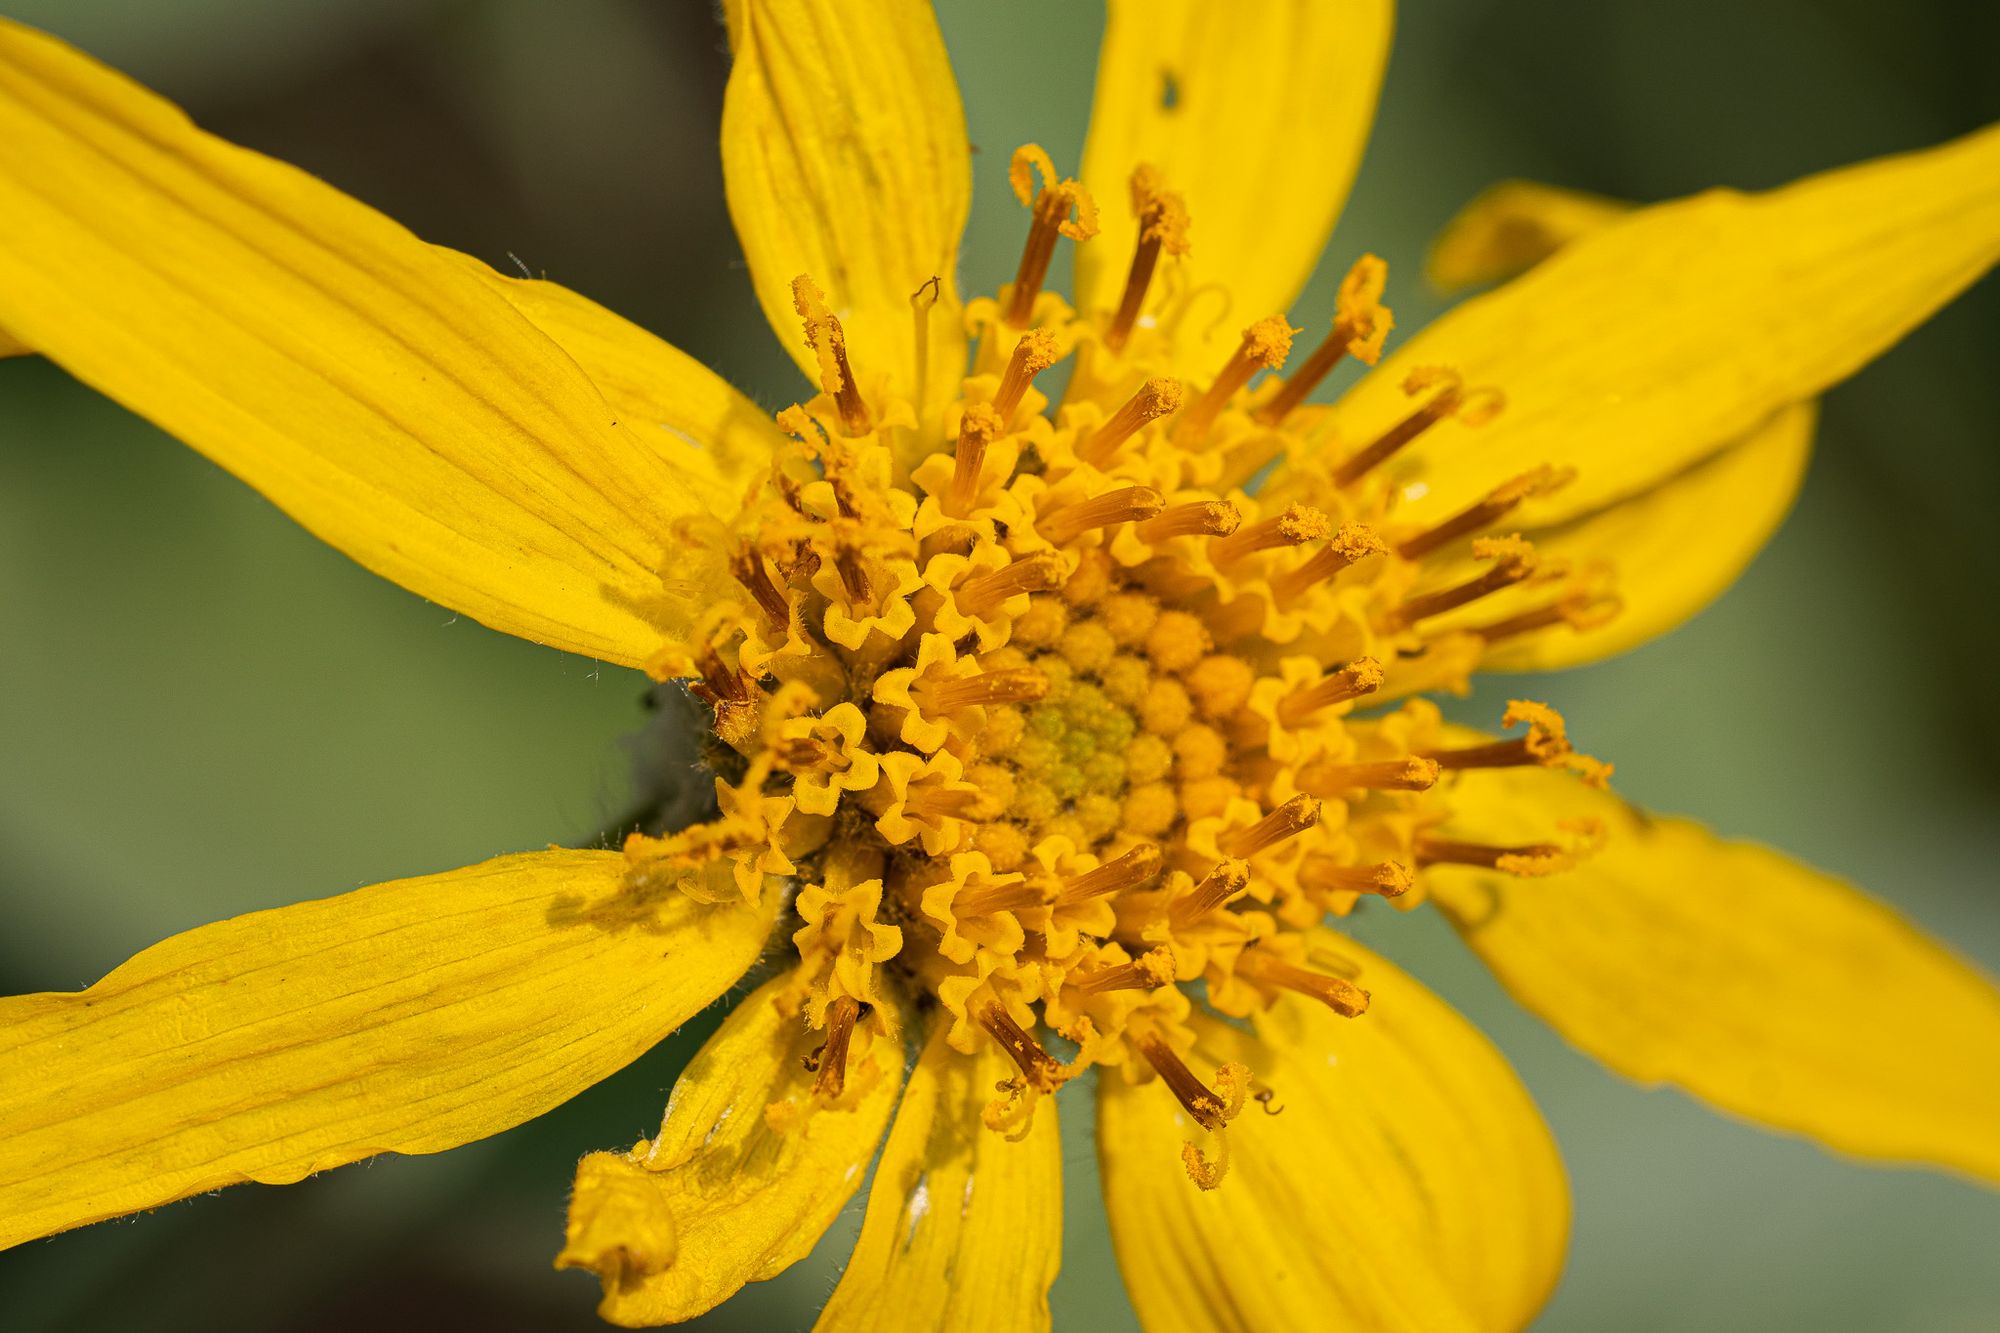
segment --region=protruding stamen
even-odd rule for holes
[[[1567,594],[1548,605],[1483,626],[1471,627],[1468,632],[1478,635],[1490,643],[1564,623],[1580,632],[1597,629],[1609,623],[1623,608],[1622,600],[1614,595],[1600,595],[1586,590]]]
[[[1228,859],[1218,863],[1202,881],[1169,908],[1169,919],[1176,930],[1184,931],[1246,890],[1250,877],[1250,867],[1242,859]]]
[[[1179,410],[1183,400],[1183,388],[1179,381],[1164,376],[1147,380],[1092,437],[1079,452],[1084,461],[1101,468],[1109,463],[1121,445],[1148,422]]]
[[[1371,253],[1358,260],[1343,280],[1330,333],[1308,359],[1259,410],[1256,418],[1265,425],[1276,425],[1297,408],[1344,356],[1352,354],[1369,366],[1376,364],[1393,321],[1390,310],[1379,301],[1386,282],[1386,264]]]
[[[910,786],[904,801],[904,809],[912,815],[934,822],[949,818],[966,819],[982,803],[983,795],[978,789],[963,787],[951,787],[930,783]]]
[[[1245,329],[1238,348],[1199,401],[1184,413],[1176,437],[1190,442],[1199,441],[1235,393],[1242,389],[1260,369],[1275,369],[1281,366],[1289,353],[1292,335],[1296,332],[1283,318],[1274,316],[1260,321]]]
[[[1551,767],[1565,764],[1575,752],[1566,735],[1566,723],[1555,710],[1534,702],[1511,700],[1503,717],[1504,728],[1526,723],[1529,729],[1524,736],[1470,747],[1432,749],[1423,753],[1444,768],[1453,769],[1508,767],[1534,765]]]
[[[1297,992],[1318,1000],[1344,1017],[1356,1017],[1366,1011],[1371,997],[1368,992],[1341,978],[1322,974],[1291,964],[1264,950],[1253,946],[1243,951],[1236,963],[1237,970],[1250,979]]]
[[[852,601],[858,603],[866,602],[872,590],[871,580],[861,562],[859,552],[851,547],[844,547],[836,553],[835,566],[844,590]]]
[[[1296,567],[1272,578],[1271,584],[1280,604],[1284,605],[1366,556],[1385,551],[1386,547],[1370,528],[1358,523],[1346,523],[1336,532],[1327,545]]]
[[[1011,421],[1034,377],[1060,359],[1056,337],[1047,329],[1031,329],[1022,335],[1014,348],[993,401],[993,409],[1003,422]]]
[[[1029,1084],[1044,1093],[1053,1092],[1065,1081],[1068,1071],[1007,1013],[1006,1009],[997,1001],[986,1005],[978,1014],[978,1020],[1014,1061]]]
[[[954,599],[963,614],[989,620],[1013,596],[1058,588],[1064,582],[1065,572],[1061,558],[1052,553],[1045,552],[1011,563],[997,570],[965,580],[954,591]]]
[[[1017,877],[987,885],[969,892],[960,892],[952,901],[952,912],[961,918],[982,916],[1001,911],[1020,911],[1042,906],[1047,899],[1040,888],[1024,878]]]
[[[1065,545],[1088,530],[1151,518],[1163,510],[1166,504],[1158,491],[1146,486],[1132,486],[1068,505],[1039,520],[1037,527],[1043,537],[1057,545]]]
[[[1484,499],[1432,528],[1402,542],[1396,550],[1404,559],[1417,560],[1457,539],[1495,523],[1528,498],[1552,492],[1575,478],[1575,468],[1544,466],[1514,478],[1491,491]]]
[[[806,339],[818,357],[821,388],[834,400],[846,436],[860,436],[872,430],[872,416],[859,392],[847,356],[842,326],[826,305],[824,295],[808,275],[799,275],[792,283],[795,308],[803,321]]]
[[[1225,833],[1216,839],[1216,846],[1227,856],[1247,859],[1317,824],[1321,813],[1321,802],[1310,796],[1301,794],[1291,798],[1256,823],[1246,828]]]
[[[1438,389],[1431,399],[1337,468],[1333,479],[1339,487],[1351,485],[1438,422],[1456,416],[1469,425],[1479,425],[1498,412],[1503,400],[1497,390],[1466,390],[1459,374],[1445,367],[1423,367],[1412,372],[1403,383],[1405,393],[1413,396],[1434,387]]]
[[[712,647],[702,649],[697,658],[697,665],[702,677],[702,685],[712,703],[742,703],[750,699],[750,687],[739,670],[727,666]]]
[[[1376,659],[1363,656],[1311,685],[1302,687],[1283,697],[1277,705],[1277,717],[1287,727],[1297,727],[1319,710],[1369,694],[1379,688],[1384,678],[1384,669]]]
[[[1495,561],[1494,566],[1485,573],[1452,587],[1406,599],[1392,614],[1393,623],[1400,626],[1411,626],[1424,619],[1440,615],[1520,582],[1535,572],[1539,562],[1532,545],[1517,536],[1499,539],[1482,539],[1473,543],[1474,558]]]
[[[1049,678],[1033,666],[990,671],[943,681],[924,690],[924,701],[927,711],[950,712],[969,707],[1029,702],[1043,698],[1049,690]]]
[[[1422,791],[1433,787],[1439,778],[1440,764],[1434,759],[1413,756],[1397,760],[1351,763],[1315,762],[1302,767],[1298,774],[1298,785],[1323,798],[1333,798],[1350,789]]]
[[[976,498],[986,453],[992,439],[1004,430],[1003,417],[993,407],[976,403],[965,406],[955,447],[954,466],[948,496],[952,517],[968,517]]]
[[[1137,989],[1152,990],[1172,983],[1176,977],[1172,954],[1164,948],[1155,948],[1135,961],[1103,967],[1072,975],[1066,986],[1087,994],[1099,994],[1112,991]]]
[[[746,546],[738,551],[731,561],[732,574],[746,589],[771,621],[772,625],[781,632],[788,627],[790,615],[789,606],[772,579],[761,554],[753,548]]]
[[[1279,514],[1238,529],[1233,533],[1210,543],[1207,549],[1211,559],[1218,567],[1225,567],[1259,551],[1299,545],[1326,537],[1330,530],[1329,521],[1323,511],[1295,503]]]
[[[1163,175],[1153,165],[1142,163],[1134,170],[1130,183],[1133,210],[1139,219],[1139,238],[1121,300],[1103,340],[1114,353],[1122,348],[1139,316],[1161,251],[1181,256],[1189,251],[1189,220],[1183,196],[1165,189]]]
[[[1574,866],[1574,856],[1567,848],[1551,843],[1504,846],[1445,839],[1426,835],[1416,840],[1415,849],[1419,866],[1445,864],[1479,867],[1527,877],[1558,873]]]
[[[1227,1122],[1227,1106],[1223,1098],[1200,1081],[1156,1031],[1148,1030],[1133,1037],[1137,1047],[1191,1117],[1206,1130],[1220,1131]]]
[[[1132,848],[1114,859],[1063,882],[1057,900],[1060,905],[1073,905],[1095,897],[1138,887],[1158,873],[1163,863],[1163,854],[1157,845],[1146,843]]]
[[[852,766],[852,762],[817,738],[808,736],[782,737],[770,746],[781,767],[794,770],[811,770],[825,764],[831,767],[838,765],[838,772]]]
[[[1297,870],[1298,882],[1309,892],[1322,893],[1342,891],[1391,897],[1401,896],[1414,886],[1414,875],[1404,866],[1390,861],[1358,866],[1343,865],[1326,856],[1311,855],[1302,860]]]
[[[843,995],[836,998],[828,1005],[826,1013],[827,1037],[819,1058],[815,1092],[826,1100],[836,1099],[843,1094],[847,1059],[852,1034],[860,1013],[860,1003],[852,997]]]
[[[1241,521],[1241,511],[1232,503],[1225,501],[1196,501],[1173,506],[1139,524],[1136,529],[1138,536],[1147,543],[1160,543],[1176,537],[1201,535],[1226,536],[1237,531]]]
[[[1014,329],[1027,327],[1060,235],[1081,241],[1097,234],[1097,208],[1088,191],[1075,179],[1058,179],[1048,153],[1033,143],[1016,150],[1010,163],[1009,180],[1020,202],[1031,209],[1031,227],[1003,317]],[[1042,188],[1035,190],[1034,173],[1041,174]]]

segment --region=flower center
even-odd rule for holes
[[[1335,965],[1305,931],[1369,898],[1421,899],[1426,866],[1473,865],[1518,874],[1549,873],[1587,849],[1593,830],[1550,823],[1545,839],[1499,847],[1453,835],[1452,793],[1468,771],[1539,764],[1602,783],[1609,769],[1573,750],[1560,716],[1535,703],[1509,706],[1507,740],[1453,734],[1423,693],[1462,686],[1491,642],[1590,622],[1612,609],[1602,587],[1496,528],[1521,504],[1570,480],[1553,467],[1496,480],[1482,501],[1428,527],[1399,521],[1388,476],[1397,454],[1425,436],[1471,428],[1502,408],[1500,394],[1436,369],[1409,378],[1410,412],[1376,438],[1329,444],[1329,410],[1305,399],[1343,358],[1376,361],[1390,327],[1381,261],[1364,257],[1343,282],[1326,337],[1282,380],[1296,328],[1277,315],[1251,323],[1226,361],[1189,378],[1175,339],[1191,299],[1178,267],[1200,235],[1183,202],[1150,167],[1131,180],[1140,233],[1116,307],[1078,313],[1045,285],[1056,248],[1096,233],[1092,196],[1031,145],[1014,156],[1010,178],[1030,218],[1015,280],[964,312],[976,349],[957,402],[912,404],[879,379],[858,383],[841,323],[809,276],[793,288],[822,393],[778,417],[798,443],[728,535],[694,535],[744,590],[658,663],[662,675],[696,675],[727,750],[718,821],[627,845],[635,876],[673,874],[711,896],[793,890],[794,1000],[802,1023],[824,1035],[814,1098],[830,1112],[845,1104],[847,1063],[910,1020],[945,1022],[957,1050],[999,1049],[1019,1072],[985,1110],[989,1126],[1016,1134],[1042,1097],[1084,1068],[1161,1084],[1204,1137],[1184,1157],[1195,1183],[1213,1187],[1227,1166],[1226,1128],[1256,1087],[1256,1072],[1231,1064],[1204,1075],[1190,1018],[1195,1002],[1239,1018],[1292,993],[1364,1022],[1366,981]],[[932,281],[911,297],[919,355],[941,290]],[[1038,377],[1065,358],[1074,361],[1061,403],[1051,406]],[[1281,458],[1280,478],[1259,491],[1250,481]],[[1051,1052],[1051,1033],[1074,1045],[1068,1064]]]

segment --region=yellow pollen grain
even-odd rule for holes
[[[1110,557],[1099,549],[1083,552],[1076,570],[1065,582],[1060,590],[1061,598],[1074,607],[1094,606],[1110,594],[1114,585]]]
[[[1122,805],[1114,795],[1091,792],[1076,802],[1075,817],[1084,829],[1087,842],[1093,844],[1109,837],[1118,830],[1122,822]]]
[[[1012,635],[1017,644],[1039,647],[1054,646],[1068,626],[1068,609],[1057,599],[1045,597],[1034,597],[1028,610],[1014,621]]]
[[[1087,846],[1093,841],[1082,821],[1072,814],[1062,814],[1043,822],[1040,832],[1043,838],[1063,837],[1080,846]]]
[[[1037,781],[1016,781],[1009,813],[1031,826],[1040,826],[1055,816],[1061,809],[1061,803],[1049,787]]]
[[[969,766],[966,771],[966,780],[978,787],[1002,808],[1011,805],[1014,797],[1016,783],[1013,771],[1002,765],[989,762],[980,762]]]
[[[1187,687],[1196,705],[1205,717],[1216,718],[1228,716],[1246,703],[1256,678],[1255,668],[1241,658],[1225,654],[1213,654],[1202,659],[1186,677]]]
[[[1114,658],[1100,673],[1100,683],[1108,696],[1115,702],[1128,708],[1136,707],[1152,683],[1152,671],[1142,659],[1127,655],[1121,655]]]
[[[1144,836],[1161,835],[1172,827],[1179,814],[1179,802],[1173,788],[1164,782],[1151,782],[1133,788],[1127,792],[1122,808],[1123,826],[1129,832]]]
[[[1174,679],[1160,679],[1154,681],[1136,708],[1143,727],[1157,735],[1171,736],[1186,726],[1192,718],[1192,702],[1185,687]]]
[[[1141,593],[1121,592],[1105,598],[1099,609],[1100,619],[1120,646],[1129,648],[1142,643],[1160,618],[1160,608],[1154,599]]]
[[[1100,673],[1113,661],[1117,651],[1117,644],[1110,631],[1100,621],[1092,620],[1072,624],[1061,636],[1058,649],[1064,660],[1079,671],[1095,674]]]
[[[1241,785],[1230,779],[1219,775],[1182,783],[1179,793],[1182,810],[1189,819],[1219,817],[1225,813],[1231,801],[1241,795]]]
[[[1135,784],[1145,784],[1157,782],[1165,778],[1172,769],[1175,759],[1173,748],[1165,738],[1157,735],[1139,735],[1132,740],[1126,751],[1126,765],[1128,780]]]
[[[979,738],[980,749],[985,754],[997,756],[1009,753],[1021,739],[1025,728],[1025,716],[1020,709],[1012,706],[999,706],[988,709],[985,726]]]
[[[1211,639],[1203,622],[1193,614],[1182,611],[1166,611],[1161,614],[1146,638],[1147,655],[1159,670],[1177,673],[1190,669],[1207,654],[1211,646]]]
[[[1019,869],[1026,862],[1030,848],[1026,835],[1014,824],[1002,822],[989,822],[979,826],[973,837],[974,848],[986,856],[996,871],[1009,872]]]

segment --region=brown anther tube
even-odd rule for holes
[[[1163,865],[1163,854],[1158,846],[1148,843],[1134,847],[1112,860],[1063,882],[1057,901],[1060,905],[1073,905],[1095,897],[1137,887],[1155,876]]]
[[[1110,462],[1121,445],[1147,423],[1178,410],[1183,402],[1184,392],[1180,382],[1171,378],[1159,377],[1147,381],[1091,437],[1080,453],[1084,461],[1101,468]]]
[[[1065,545],[1089,530],[1152,517],[1165,509],[1164,501],[1157,490],[1143,486],[1132,486],[1067,505],[1040,519],[1036,526],[1043,537],[1056,545]]]
[[[1236,962],[1237,970],[1250,979],[1297,992],[1318,1000],[1344,1017],[1356,1017],[1367,1010],[1370,997],[1368,992],[1341,978],[1324,975],[1286,962],[1255,946],[1243,951]]]
[[[1068,1071],[1007,1013],[1006,1009],[998,1001],[987,1003],[978,1013],[978,1021],[995,1039],[1014,1061],[1030,1084],[1043,1093],[1054,1092],[1065,1081]]]
[[[992,403],[992,408],[1003,425],[1012,419],[1035,376],[1059,360],[1059,348],[1054,335],[1044,329],[1033,329],[1023,334],[1013,349]]]
[[[1472,627],[1469,632],[1479,635],[1489,643],[1565,623],[1578,631],[1594,629],[1608,623],[1622,610],[1622,602],[1615,596],[1594,596],[1588,593],[1568,594],[1548,605],[1483,626]]]
[[[1002,911],[1019,911],[1043,905],[1045,900],[1043,890],[1024,878],[1015,878],[986,885],[969,893],[961,891],[952,901],[952,911],[960,918],[976,917]]]
[[[1333,476],[1335,484],[1342,487],[1349,486],[1411,442],[1431,426],[1455,413],[1463,401],[1463,392],[1455,387],[1446,387],[1425,404],[1412,412],[1372,443],[1349,458],[1336,469]]]
[[[976,497],[986,452],[991,440],[1004,429],[997,410],[982,404],[970,404],[963,412],[954,454],[954,467],[947,497],[952,517],[968,517]]]
[[[1234,504],[1226,501],[1195,501],[1173,506],[1139,524],[1135,530],[1141,539],[1149,543],[1160,543],[1176,537],[1201,535],[1227,536],[1236,531],[1241,523],[1241,513]]]
[[[1329,523],[1323,511],[1295,503],[1279,514],[1238,529],[1228,536],[1219,538],[1209,544],[1208,551],[1210,558],[1218,567],[1227,566],[1260,551],[1300,545],[1328,536]]]
[[[1244,891],[1249,882],[1250,872],[1246,862],[1239,859],[1228,859],[1218,863],[1203,880],[1169,909],[1169,920],[1176,929],[1185,930]]]
[[[1074,183],[1065,182],[1041,188],[1031,207],[1030,229],[1011,289],[1009,303],[1003,317],[1008,326],[1025,328],[1031,319],[1035,301],[1040,292],[1059,239],[1062,226],[1077,198]]]
[[[836,1099],[843,1094],[847,1059],[852,1034],[860,1012],[860,1003],[847,995],[832,1000],[827,1009],[827,1037],[821,1056],[814,1091],[827,1100]]]
[[[1298,785],[1316,795],[1330,799],[1350,789],[1422,791],[1434,786],[1439,777],[1440,763],[1432,758],[1411,757],[1397,760],[1355,763],[1316,762],[1301,768],[1298,774]]]
[[[1226,1123],[1223,1100],[1199,1080],[1157,1032],[1149,1030],[1132,1038],[1135,1044],[1191,1117],[1204,1128],[1212,1132],[1222,1129]]]
[[[1319,710],[1371,693],[1380,687],[1385,675],[1381,665],[1373,657],[1361,657],[1341,669],[1326,676],[1314,684],[1296,690],[1280,699],[1276,709],[1279,720],[1288,727],[1298,726]]]
[[[1272,589],[1281,603],[1288,603],[1320,583],[1333,577],[1360,559],[1386,549],[1370,528],[1361,524],[1349,523],[1342,525],[1327,545],[1294,568],[1271,579]]]
[[[1496,869],[1506,860],[1534,861],[1569,857],[1569,852],[1559,845],[1546,843],[1509,846],[1485,844],[1424,836],[1416,840],[1415,851],[1419,866],[1434,864],[1451,864]]]
[[[861,563],[859,553],[850,547],[839,551],[835,560],[835,566],[843,587],[851,601],[858,603],[866,601],[870,594],[872,586],[865,568]]]
[[[1396,551],[1405,559],[1416,560],[1454,541],[1495,523],[1533,495],[1544,494],[1565,484],[1575,476],[1574,470],[1545,466],[1513,479],[1496,488],[1480,501],[1433,527],[1400,543]]]
[[[1262,425],[1273,426],[1282,422],[1347,354],[1348,347],[1361,332],[1348,320],[1336,320],[1329,333],[1294,374],[1287,377],[1274,395],[1257,410],[1256,418]]]
[[[1392,614],[1392,621],[1399,626],[1411,626],[1422,620],[1445,613],[1523,581],[1535,572],[1535,561],[1530,557],[1507,557],[1484,573],[1463,583],[1436,592],[1410,597],[1399,605]]]
[[[750,593],[776,629],[782,631],[788,626],[790,611],[788,604],[771,578],[762,555],[752,548],[746,547],[736,554],[731,563],[732,574]]]
[[[1176,436],[1191,442],[1200,440],[1234,394],[1243,388],[1260,368],[1275,369],[1282,365],[1290,346],[1290,329],[1282,318],[1273,317],[1246,328],[1239,346],[1198,402],[1183,414]]]
[[[1414,886],[1414,877],[1406,867],[1391,861],[1359,866],[1343,865],[1326,856],[1310,855],[1301,861],[1297,874],[1300,885],[1309,891],[1321,893],[1342,891],[1391,897],[1401,896]]]
[[[1009,597],[1039,591],[1049,591],[1061,586],[1065,577],[1062,560],[1052,553],[1045,552],[1012,563],[997,570],[965,580],[954,591],[954,598],[962,613],[986,620],[998,612]]]
[[[1318,799],[1301,794],[1291,798],[1260,820],[1246,828],[1227,832],[1216,839],[1217,848],[1227,856],[1246,859],[1317,824],[1322,808]]]
[[[1422,752],[1424,757],[1447,769],[1493,768],[1558,764],[1573,750],[1566,739],[1532,735],[1470,747],[1434,749]]]
[[[1045,696],[1050,688],[1047,676],[1032,666],[989,671],[943,681],[924,690],[923,703],[927,712],[946,713],[969,707],[1034,701]]]
[[[972,788],[948,788],[930,784],[910,786],[904,800],[904,810],[918,817],[934,821],[946,818],[963,818],[982,801],[982,793]]]

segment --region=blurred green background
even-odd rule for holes
[[[0,363],[0,885],[0,983],[9,991],[80,988],[156,938],[213,918],[589,836],[627,799],[642,679],[497,635],[370,577],[191,452],[37,360]],[[1562,678],[1489,683],[1472,707],[1484,719],[1517,690],[1557,703],[1635,799],[1777,845],[1868,886],[1991,969],[2000,964],[2000,691],[1995,690],[2000,288],[1986,282],[1829,400],[1816,465],[1795,515],[1737,589],[1685,630],[1615,662]],[[720,27],[702,0],[9,0],[0,9],[63,35],[174,97],[217,132],[299,163],[436,239],[506,266],[510,255],[645,322],[775,407],[798,395],[794,373],[762,324],[724,211],[714,138],[726,64]],[[1416,279],[1424,242],[1459,203],[1496,177],[1518,174],[1645,200],[1723,183],[1748,188],[1957,134],[2000,115],[1992,6],[1851,1],[1426,0],[1406,7],[1375,140],[1307,311],[1326,308],[1337,273],[1362,248],[1388,257],[1399,324],[1413,329],[1440,307]],[[1854,1166],[1603,1075],[1513,1006],[1431,918],[1364,921],[1362,931],[1470,1012],[1513,1058],[1556,1128],[1574,1178],[1578,1217],[1570,1270],[1543,1329],[1986,1329],[2000,1325],[2000,1200],[1954,1179]],[[593,1329],[594,1279],[550,1271],[574,1158],[648,1131],[703,1022],[622,1074],[533,1125],[437,1158],[385,1158],[285,1190],[244,1187],[0,1254],[0,1325],[10,1329]],[[1007,150],[1031,138],[1075,168],[1101,20],[1094,5],[950,2],[941,12],[980,156],[965,275],[974,290],[1010,277],[1022,221],[1001,180]],[[1086,1097],[1065,1098],[1067,1261],[1054,1295],[1058,1328],[1131,1327],[1095,1194]],[[831,1288],[861,1212],[858,1198],[814,1258],[712,1315],[713,1327],[804,1328]]]

